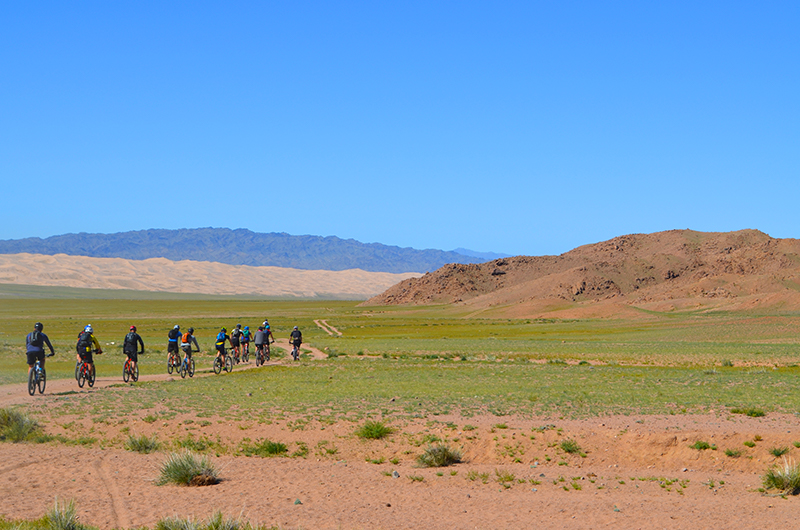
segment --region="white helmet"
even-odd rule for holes
[[[93,329],[91,325],[87,325],[84,330],[85,332],[89,333],[93,333]]]

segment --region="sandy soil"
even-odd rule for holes
[[[778,415],[756,419],[730,415],[609,417],[584,420],[501,418],[508,428],[497,428],[498,417],[488,415],[480,418],[436,417],[434,424],[422,419],[400,425],[388,441],[362,441],[353,435],[354,424],[314,425],[292,432],[287,422],[250,426],[245,432],[238,426],[214,421],[202,434],[228,436],[231,443],[244,437],[282,441],[292,448],[300,440],[312,449],[307,458],[211,457],[223,480],[219,485],[197,488],[153,485],[165,453],[142,455],[117,449],[1,444],[0,495],[4,500],[0,514],[15,518],[40,516],[57,498],[76,499],[81,520],[105,528],[129,528],[153,524],[161,517],[175,515],[205,518],[217,511],[254,522],[286,528],[362,529],[371,528],[493,529],[498,528],[730,528],[795,527],[799,499],[764,495],[757,492],[763,472],[776,461],[767,448],[792,445],[798,434],[798,418]],[[422,469],[415,466],[415,457],[425,447],[417,442],[424,433],[440,436],[454,446],[464,445],[465,463],[442,469]],[[185,428],[180,417],[171,422],[147,424],[131,417],[131,429],[143,434],[179,435]],[[575,439],[586,452],[586,456],[568,455],[556,448],[563,439]],[[504,446],[529,447],[517,462],[502,453]],[[697,451],[688,446],[700,439],[718,445],[718,450]],[[507,488],[496,481],[497,471],[513,473],[515,480]],[[338,450],[333,456],[317,449],[323,440]],[[741,458],[725,457],[724,448],[740,448]],[[762,436],[753,450],[742,443]],[[486,473],[486,480],[470,480],[471,473]],[[463,430],[467,422],[476,429]]]
[[[363,298],[377,294],[404,279],[420,276],[416,273],[397,274],[369,272],[358,269],[343,271],[314,271],[273,267],[236,266],[210,262],[182,261],[176,262],[161,258],[142,260],[128,260],[117,258],[92,258],[60,254],[53,256],[26,254],[0,255],[0,283],[107,289],[121,289],[226,295],[254,294],[268,296],[293,296],[306,297],[325,296]]]

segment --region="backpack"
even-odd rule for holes
[[[182,343],[185,344],[190,344],[191,336],[189,332],[187,332],[183,334],[182,339]]]
[[[224,343],[226,339],[226,334],[222,332],[220,332],[217,337],[216,344],[224,344]]]
[[[129,332],[126,336],[124,340],[124,344],[127,346],[128,345],[136,345],[136,336],[134,332]]]
[[[239,337],[242,332],[238,329],[234,329],[231,334],[231,338],[235,339]]]
[[[43,343],[42,334],[39,330],[35,330],[31,333],[29,342],[31,346],[42,347]]]
[[[91,340],[92,335],[86,331],[80,333],[78,340],[78,348],[82,349],[82,351],[89,351],[92,346],[92,338]]]
[[[180,333],[179,332],[177,329],[173,328],[169,333],[168,335],[169,339],[174,340],[176,340]]]

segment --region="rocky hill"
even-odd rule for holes
[[[439,250],[419,250],[375,243],[367,244],[351,239],[341,239],[337,237],[295,236],[283,233],[257,233],[244,229],[203,228],[174,230],[157,229],[108,234],[67,234],[45,238],[31,238],[16,240],[0,240],[0,254],[14,254],[23,253],[47,255],[63,255],[141,260],[153,258],[164,258],[174,261],[186,260],[222,263],[232,265],[265,266],[310,270],[327,270],[336,271],[359,269],[371,272],[403,273],[432,271],[448,263],[477,263],[485,260],[477,257]]]
[[[676,230],[651,234],[633,234],[578,248],[558,256],[504,258],[481,264],[450,264],[418,278],[407,279],[364,303],[370,305],[419,304],[458,304],[477,314],[486,313],[518,317],[561,316],[602,316],[643,314],[642,310],[664,311],[678,309],[748,309],[764,307],[800,310],[800,240],[776,239],[754,229],[727,233],[706,233],[687,230]]]

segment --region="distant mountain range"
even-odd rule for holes
[[[156,229],[106,234],[77,233],[42,238],[30,238],[15,240],[0,240],[0,254],[12,254],[25,253],[51,255],[60,254],[79,256],[141,260],[159,257],[175,261],[186,260],[217,262],[232,265],[271,266],[310,270],[325,270],[338,271],[358,268],[366,271],[400,273],[433,271],[448,263],[479,263],[491,258],[483,259],[483,254],[462,249],[465,253],[429,249],[421,250],[373,243],[367,244],[351,239],[346,240],[333,236],[325,237],[305,235],[297,236],[281,233],[256,233],[246,229],[202,228],[173,230]]]

